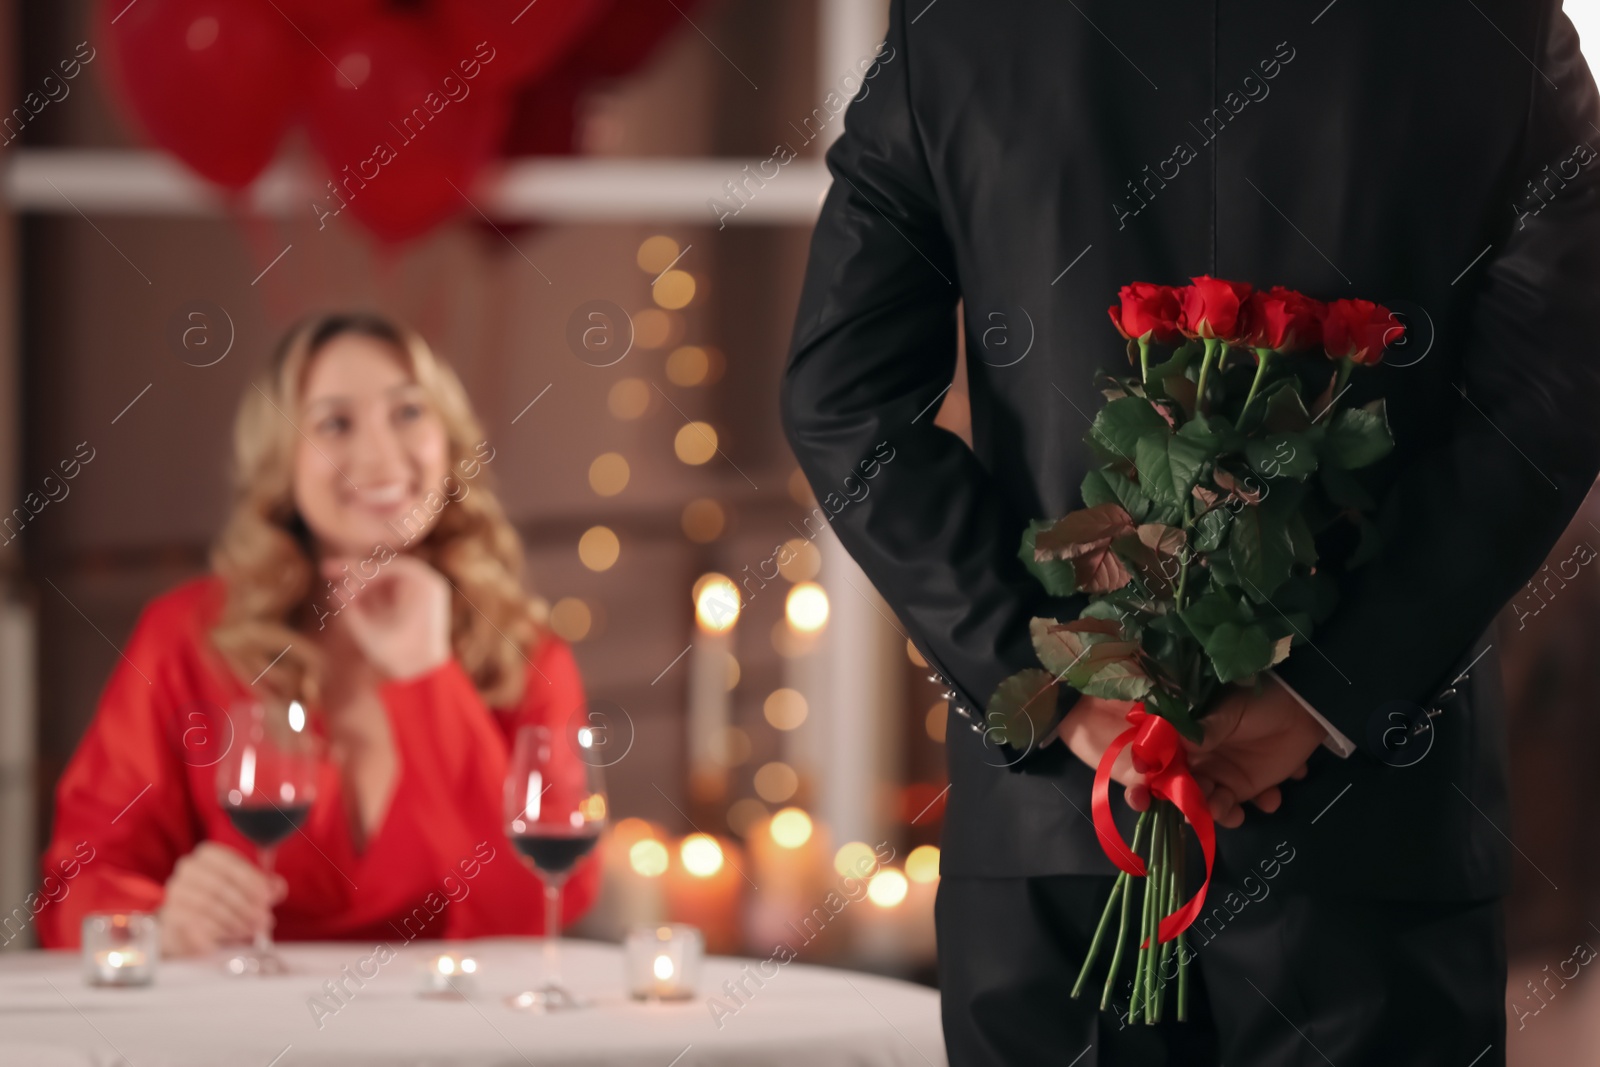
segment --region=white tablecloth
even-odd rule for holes
[[[707,1003],[712,994],[735,1006],[721,988],[755,961],[708,958],[697,999],[671,1004],[634,1002],[624,994],[621,949],[583,941],[562,942],[563,972],[571,988],[596,1002],[590,1009],[565,1014],[535,1015],[513,1011],[502,1002],[506,995],[537,984],[542,970],[538,941],[495,938],[461,945],[408,945],[360,987],[346,980],[345,1004],[319,1018],[311,999],[333,1005],[322,984],[339,981],[345,966],[355,975],[374,947],[356,943],[282,945],[281,951],[294,973],[269,979],[225,976],[219,961],[163,962],[153,987],[103,990],[85,985],[77,953],[0,954],[0,1063],[10,1067],[283,1067],[547,1067],[606,1064],[664,1067],[791,1065],[944,1067],[937,992],[860,973],[788,963],[759,987],[747,979],[743,1005],[717,1022]],[[475,992],[467,1001],[420,998],[423,961],[446,949],[471,955],[480,963]]]

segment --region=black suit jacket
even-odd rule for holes
[[[1403,316],[1410,335],[1379,370],[1357,376],[1350,402],[1385,396],[1398,446],[1373,476],[1385,549],[1346,583],[1340,609],[1281,669],[1282,676],[1356,743],[1370,746],[1387,701],[1429,702],[1477,653],[1497,611],[1539,566],[1600,470],[1600,159],[1600,108],[1574,32],[1554,0],[1327,0],[1124,3],[1119,0],[893,0],[885,46],[827,159],[834,179],[816,228],[781,401],[787,436],[814,490],[831,512],[873,471],[870,493],[832,518],[838,535],[963,702],[981,710],[1002,677],[1033,662],[1026,622],[1047,605],[1015,556],[1024,523],[1074,509],[1091,456],[1082,441],[1100,401],[1092,375],[1127,364],[1105,310],[1127,281],[1178,283],[1198,273],[1384,302]],[[1440,719],[1426,759],[1396,768],[1364,751],[1344,761],[1322,752],[1275,817],[1251,812],[1243,829],[1221,834],[1222,864],[1240,872],[1290,842],[1287,882],[1331,891],[1470,897],[1503,892],[1511,869],[1502,718],[1492,648]],[[1005,876],[1108,871],[1087,819],[1090,772],[1058,745],[1019,758],[952,719],[944,873]],[[933,424],[933,411],[955,368],[959,330],[964,331],[974,447]],[[860,466],[886,440],[895,457],[879,469]]]

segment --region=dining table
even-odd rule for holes
[[[542,971],[541,941],[525,937],[455,942],[412,942],[396,948],[359,942],[284,943],[276,947],[287,968],[282,975],[231,975],[222,957],[160,961],[149,986],[91,986],[77,951],[26,951],[0,954],[0,1064],[18,1067],[559,1067],[563,1065],[839,1067],[944,1067],[938,991],[893,978],[775,958],[707,957],[693,995],[674,1000],[638,1000],[627,992],[622,947],[572,938],[560,942],[562,979],[588,1006],[540,1014],[511,1007],[507,998],[540,982]],[[440,993],[434,962],[443,952],[473,960],[472,974],[459,973]]]

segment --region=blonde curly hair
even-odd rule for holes
[[[329,313],[303,319],[283,337],[269,366],[245,392],[235,420],[233,494],[230,515],[211,553],[211,567],[227,588],[225,606],[209,638],[234,675],[282,698],[317,703],[324,665],[317,643],[306,639],[318,622],[313,598],[318,577],[312,537],[294,503],[292,471],[300,433],[295,420],[309,367],[320,349],[337,336],[353,333],[385,342],[427,394],[446,431],[451,470],[473,461],[484,435],[458,378],[416,332],[385,317],[369,313]],[[413,554],[442,573],[452,584],[451,642],[455,654],[487,704],[504,708],[520,701],[534,644],[545,636],[540,602],[530,596],[522,584],[523,545],[495,495],[486,470],[479,472],[470,491],[443,506],[427,536],[410,548]]]

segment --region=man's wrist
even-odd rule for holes
[[[1268,673],[1286,693],[1322,727],[1326,735],[1323,744],[1341,758],[1347,758],[1356,750],[1356,745],[1321,714],[1274,671],[1269,670]]]

